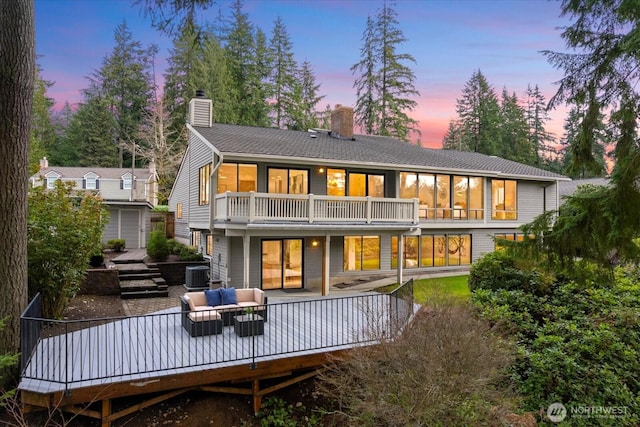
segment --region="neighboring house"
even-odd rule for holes
[[[55,181],[74,182],[76,190],[84,190],[93,192],[101,197],[110,216],[102,237],[103,244],[109,240],[118,238],[125,239],[125,247],[129,249],[145,248],[151,228],[151,210],[157,203],[157,175],[153,165],[146,169],[87,167],[65,167],[49,166],[46,157],[40,161],[40,171],[31,177],[30,181],[32,186],[45,185],[49,188],[53,188]]]
[[[609,186],[609,178],[599,177],[601,178],[592,178],[578,179],[561,182],[559,186],[560,203],[562,203],[562,199],[563,197],[572,195],[578,188],[580,186],[584,185]]]
[[[198,247],[211,261],[211,278],[221,280],[225,286],[254,287],[265,289],[308,288],[328,293],[329,285],[396,273],[400,281],[406,273],[465,269],[483,254],[494,250],[494,236],[517,236],[519,227],[544,211],[556,209],[559,201],[558,182],[568,179],[560,175],[500,158],[475,153],[427,149],[390,138],[353,134],[353,109],[338,105],[331,117],[331,131],[315,129],[307,132],[212,123],[212,101],[199,96],[189,102],[189,143],[169,199],[169,210],[175,213],[175,239]]]

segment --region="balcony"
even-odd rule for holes
[[[417,199],[400,199],[384,198],[323,196],[311,194],[305,195],[299,195],[260,193],[251,192],[245,193],[226,193],[215,195],[215,220],[252,223],[257,222],[267,222],[334,223],[373,224],[389,223],[404,224],[418,224],[419,218],[419,207]]]

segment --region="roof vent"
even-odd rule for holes
[[[205,96],[205,91],[201,89],[197,90],[196,89],[195,97],[200,98],[204,98]]]
[[[312,138],[317,138],[317,131],[316,131],[312,129],[308,129],[309,136]]]

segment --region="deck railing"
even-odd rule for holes
[[[77,386],[91,385],[105,378],[119,378],[124,381],[148,378],[158,374],[188,372],[203,366],[213,368],[234,362],[245,361],[253,366],[262,359],[289,354],[299,354],[346,349],[361,345],[373,344],[396,336],[407,323],[413,312],[412,280],[391,294],[371,294],[338,298],[313,299],[290,302],[268,303],[263,335],[240,337],[235,334],[233,325],[224,327],[221,334],[191,337],[182,324],[183,313],[177,308],[164,312],[132,317],[70,321],[58,321],[40,318],[35,311],[26,310],[21,319],[24,348],[22,379],[40,380],[66,391],[73,383]],[[42,324],[48,325],[39,331]]]
[[[272,221],[303,222],[309,223],[320,222],[341,222],[368,223],[385,222],[418,224],[418,199],[392,199],[388,198],[323,196],[311,194],[301,195],[262,193],[251,192],[245,193],[235,193],[227,192],[216,195],[216,220],[248,222]]]

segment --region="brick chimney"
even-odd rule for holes
[[[189,103],[189,117],[188,121],[190,125],[197,127],[212,127],[212,101],[206,98],[203,90],[197,90],[196,95]]]
[[[348,107],[337,104],[335,108],[331,113],[331,135],[339,138],[348,139],[353,139],[354,115],[353,108]]]

